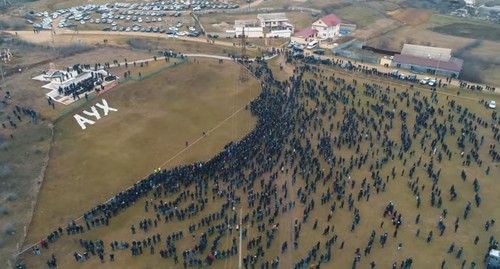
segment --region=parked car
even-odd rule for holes
[[[423,78],[421,81],[420,79],[420,84],[425,85],[429,82],[430,78],[428,77]]]
[[[325,50],[321,49],[317,49],[312,52],[315,54],[320,55],[324,55],[325,54]]]
[[[495,109],[496,107],[496,101],[493,100],[489,102],[488,107],[492,109]]]
[[[432,79],[433,80],[429,80],[427,84],[427,85],[431,86],[435,86],[436,84],[436,80]]]

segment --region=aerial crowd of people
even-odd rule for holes
[[[256,127],[239,141],[228,142],[222,151],[206,162],[198,162],[169,169],[158,169],[131,187],[85,213],[82,219],[69,222],[66,227],[59,227],[31,249],[36,256],[53,244],[56,249],[59,237],[70,236],[78,239],[73,252],[75,262],[84,263],[95,257],[105,264],[127,256],[155,255],[186,268],[203,268],[238,258],[240,236],[244,243],[242,260],[244,268],[279,268],[286,261],[293,269],[312,268],[332,268],[325,265],[336,259],[352,259],[351,268],[357,268],[362,260],[368,260],[371,269],[379,268],[377,257],[370,257],[371,249],[394,244],[399,251],[406,243],[400,239],[400,232],[408,233],[408,222],[418,226],[414,238],[430,244],[439,237],[461,232],[461,224],[472,218],[484,218],[486,234],[495,224],[495,218],[474,215],[474,210],[483,204],[479,178],[488,176],[500,159],[496,146],[500,141],[497,113],[493,113],[490,118],[482,118],[451,98],[441,99],[434,88],[430,94],[373,83],[362,83],[355,79],[349,81],[323,69],[320,64],[333,65],[309,58],[296,60],[291,53],[285,55],[292,59],[287,63],[294,72],[287,80],[275,79],[272,68],[262,59],[248,65],[249,70],[261,83],[262,93],[246,107],[257,119]],[[415,205],[412,211],[400,209],[395,199],[383,201],[385,208],[380,208],[380,224],[366,218],[360,209],[370,206],[370,199],[376,199],[400,180],[407,182],[408,190],[399,192],[415,197]],[[86,234],[113,224],[113,218],[135,206],[143,206],[143,213],[130,228],[130,235],[109,241],[84,239]],[[449,181],[442,176],[446,163],[458,158],[461,165],[461,182],[456,182],[448,189]],[[453,243],[447,251],[461,261],[461,268],[474,269],[482,260],[467,260],[462,257],[468,249]],[[423,203],[439,210],[435,230],[423,225],[421,215]],[[419,268],[419,259],[410,256],[392,262],[392,269]],[[483,240],[488,241],[489,248],[483,250],[486,255],[490,249],[498,248],[497,238],[491,232],[487,238],[477,230],[474,235],[474,245]],[[340,210],[352,216],[345,232],[336,216]],[[351,240],[358,230],[372,231],[365,242]],[[463,207],[463,214],[454,217],[448,212],[448,207]],[[461,195],[466,182],[474,193],[473,199]],[[48,268],[57,268],[57,259],[54,254],[47,261]],[[176,223],[185,223],[183,230],[164,229]],[[466,167],[479,166],[482,173],[472,175]],[[348,245],[356,251],[334,257],[334,253],[344,252]],[[288,236],[278,236],[285,225],[291,229]],[[452,232],[445,226],[450,218],[454,219]],[[439,260],[437,266],[448,269],[446,260]],[[312,243],[308,238],[312,233],[321,235]],[[353,68],[352,72],[364,72],[369,70]],[[303,256],[291,254],[306,249]],[[318,218],[318,212],[324,212],[324,218]],[[487,150],[488,156],[479,153]]]

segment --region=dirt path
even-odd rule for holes
[[[57,39],[56,35],[69,36],[74,36],[73,41],[62,40],[58,40],[57,45],[67,45],[73,43],[78,40],[84,40],[88,37],[92,37],[101,36],[107,39],[113,39],[113,37],[143,37],[162,38],[167,39],[172,38],[193,42],[212,44],[229,47],[234,47],[234,43],[216,39],[207,39],[203,37],[178,37],[180,36],[172,37],[164,34],[156,33],[134,32],[108,32],[92,30],[90,31],[79,31],[78,35],[75,35],[74,31],[65,29],[57,31],[56,32],[54,39]],[[53,37],[49,31],[43,31],[38,34],[35,34],[31,31],[5,31],[7,32],[29,42],[38,43],[51,43]],[[357,61],[353,61],[355,65],[361,64],[370,68],[375,68],[379,71],[384,72],[390,72],[397,69],[392,67],[387,67],[376,64],[364,63],[358,63]],[[452,81],[451,86],[459,87],[459,80],[456,79]],[[425,77],[432,77],[428,74],[418,74],[417,79],[422,79]],[[409,74],[409,70],[398,69],[401,73]],[[496,87],[495,93],[500,93],[500,88]],[[328,58],[332,59],[332,57],[326,56],[321,56],[321,58]],[[476,83],[468,83],[472,85],[481,85]],[[443,77],[437,77],[438,79],[446,79]],[[351,59],[343,59],[347,61]],[[484,89],[486,85],[482,85]]]

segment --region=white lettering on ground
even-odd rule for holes
[[[101,116],[96,107],[97,107],[103,110],[104,114],[104,117],[108,115],[110,111],[114,112],[119,111],[115,108],[110,107],[106,100],[104,99],[101,100],[102,104],[98,103],[94,104],[96,105],[90,107],[91,112],[84,110],[83,113],[84,114],[88,116],[92,116],[96,118],[96,120],[102,119],[101,118]],[[87,128],[87,124],[91,125],[95,124],[95,121],[89,119],[82,116],[78,114],[75,114],[74,117],[77,122],[83,131]]]

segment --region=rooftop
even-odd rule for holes
[[[288,21],[288,20],[285,13],[270,13],[266,14],[258,14],[257,17],[259,20],[268,21]]]
[[[331,14],[324,16],[319,19],[329,27],[335,26],[339,24],[342,21],[334,14]]]
[[[462,68],[463,64],[463,60],[458,58],[451,57],[448,61],[444,61],[436,59],[432,59],[419,57],[409,55],[395,54],[393,60],[393,62],[404,64],[409,64],[438,69],[455,71],[460,72]]]
[[[451,49],[445,48],[434,47],[424,46],[409,44],[404,44],[403,48],[401,52],[401,55],[405,55],[412,56],[429,59],[434,59],[442,61],[449,61],[451,57]]]
[[[306,28],[294,34],[295,38],[296,37],[308,38],[313,36],[319,32],[315,29],[310,28]]]
[[[257,20],[235,20],[235,27],[240,27],[245,26],[247,27],[260,26]]]

